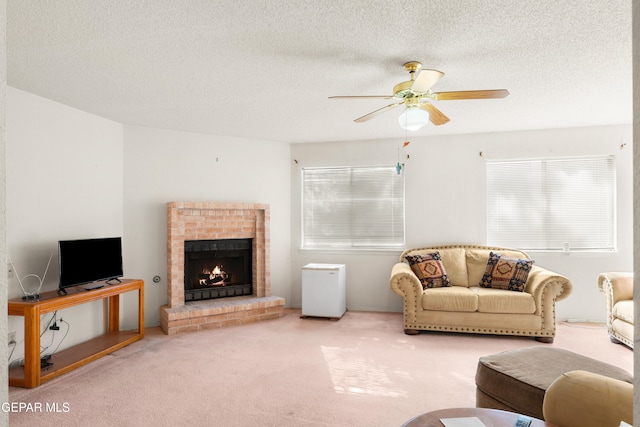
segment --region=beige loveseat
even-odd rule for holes
[[[634,345],[634,320],[633,285],[634,277],[633,273],[627,272],[608,272],[599,274],[597,281],[599,290],[604,294],[606,303],[607,316],[606,325],[611,341],[617,343],[622,343],[633,349]]]
[[[565,277],[547,270],[531,262],[527,264],[529,271],[525,271],[526,281],[519,289],[516,285],[512,290],[503,286],[495,286],[497,278],[492,287],[483,287],[479,284],[486,281],[487,265],[492,252],[503,257],[503,262],[510,259],[531,260],[527,253],[513,249],[475,245],[448,245],[405,250],[401,255],[398,263],[393,267],[390,279],[391,289],[404,298],[404,329],[407,334],[417,334],[420,330],[530,336],[542,342],[553,342],[556,328],[555,303],[567,297],[573,289],[570,281]],[[409,264],[409,259],[415,262],[416,256],[424,258],[437,253],[446,276],[447,286],[443,286],[442,280],[438,279],[438,272],[430,271],[431,276],[419,278]]]

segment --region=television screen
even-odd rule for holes
[[[110,238],[85,239],[77,240],[59,240],[59,262],[60,278],[59,287],[62,288],[118,278],[123,276],[122,245],[120,236]]]

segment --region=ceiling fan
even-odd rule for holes
[[[433,92],[431,88],[445,73],[432,69],[422,69],[422,63],[415,61],[411,61],[403,64],[410,75],[410,80],[395,85],[393,89],[393,95],[386,95],[378,96],[374,95],[354,96],[331,96],[330,99],[366,99],[370,98],[393,99],[399,100],[354,120],[359,123],[367,121],[385,112],[402,105],[406,106],[405,112],[399,118],[400,125],[405,129],[412,130],[417,130],[430,121],[435,125],[442,125],[448,122],[449,118],[428,101],[482,99],[503,98],[509,95],[508,89]]]

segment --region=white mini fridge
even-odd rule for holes
[[[326,264],[312,263],[304,266],[302,272],[302,317],[328,317],[334,319],[338,319],[342,317],[346,310],[346,266],[343,264]]]

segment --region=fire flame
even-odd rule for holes
[[[217,278],[221,278],[226,281],[227,277],[227,276],[226,272],[221,269],[221,266],[215,266],[212,270],[204,269],[203,269],[202,273],[205,274],[209,275],[209,279],[200,279],[199,282],[200,285],[207,285],[208,280],[212,280]]]

